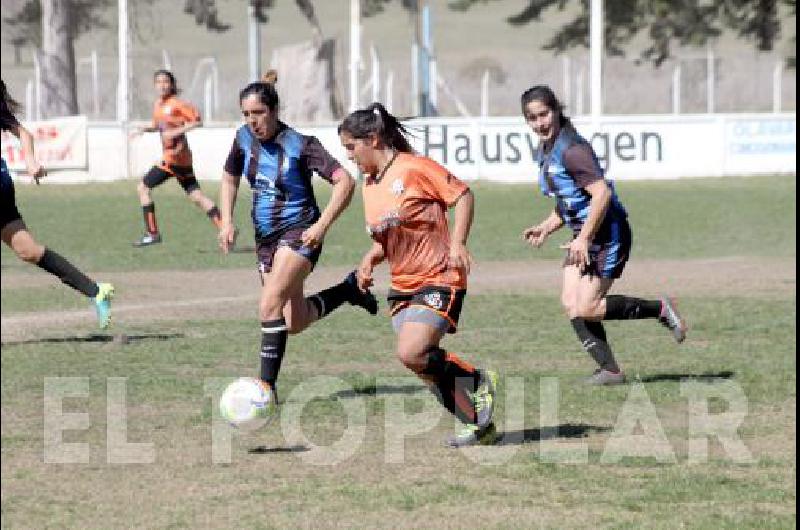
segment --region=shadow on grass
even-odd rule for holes
[[[526,429],[519,431],[510,431],[502,433],[502,436],[495,445],[516,445],[560,438],[581,438],[586,437],[591,433],[598,433],[610,431],[611,427],[567,423],[558,426]]]
[[[352,389],[339,391],[331,395],[331,398],[354,398],[359,396],[370,395],[374,396],[378,395],[401,394],[412,394],[423,391],[427,391],[427,387],[420,385],[400,385],[394,386],[384,385],[378,386],[373,384],[356,387]]]
[[[731,371],[723,371],[719,372],[708,372],[700,374],[670,373],[657,374],[641,377],[636,382],[648,383],[663,382],[679,382],[685,380],[712,381],[716,379],[730,379],[735,376],[735,372]]]
[[[31,344],[64,343],[113,343],[126,344],[134,342],[155,341],[165,341],[185,337],[184,333],[171,333],[167,334],[141,334],[137,335],[115,334],[91,334],[83,336],[52,337],[19,341],[2,342],[2,346],[22,345]]]
[[[290,453],[296,453],[309,451],[309,447],[299,445],[285,447],[281,446],[276,447],[258,446],[247,450],[249,454],[267,454]]]

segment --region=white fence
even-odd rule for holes
[[[796,113],[754,114],[655,116],[607,116],[594,123],[587,119],[575,119],[576,126],[593,145],[610,178],[623,180],[796,173]],[[415,148],[447,166],[454,174],[466,180],[482,179],[511,182],[533,182],[537,170],[533,161],[538,143],[536,137],[519,117],[470,119],[448,118],[417,120],[410,123],[415,134]],[[120,124],[89,124],[87,134],[88,162],[85,168],[52,171],[47,180],[55,182],[111,181],[130,177],[138,178],[160,159],[160,147],[157,135],[151,134],[129,141]],[[199,179],[215,180],[219,179],[237,124],[223,126],[203,127],[189,133],[196,173]],[[330,126],[297,128],[302,132],[317,136],[330,152],[352,170],[338,141],[335,124]],[[3,153],[8,153],[8,137],[4,135]]]

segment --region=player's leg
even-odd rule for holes
[[[144,233],[141,239],[135,242],[133,246],[142,247],[162,242],[156,219],[154,202],[151,195],[151,190],[166,181],[171,176],[163,167],[153,166],[137,185],[137,192],[142,210],[144,225]]]
[[[194,175],[192,167],[186,168],[176,168],[176,176],[179,183],[185,192],[190,201],[194,203],[199,209],[201,209],[216,227],[220,228],[222,223],[220,211],[213,201],[203,193],[197,180]]]
[[[602,317],[601,308],[603,298],[613,283],[613,279],[603,278],[588,274],[582,274],[577,265],[566,265],[563,269],[562,304],[573,328],[584,349],[595,361],[598,365],[598,369],[587,381],[594,384],[611,384],[624,382],[624,377],[615,359],[609,344],[602,324],[597,317]]]
[[[4,224],[0,232],[3,242],[9,246],[21,260],[34,265],[59,278],[63,283],[90,298],[95,306],[100,327],[105,330],[110,324],[110,302],[114,294],[114,289],[112,285],[107,283],[96,283],[59,254],[38,243],[29,231],[21,217]]]
[[[274,248],[267,266],[262,259],[262,280],[263,284],[259,306],[259,315],[261,322],[262,335],[261,350],[261,379],[270,384],[274,389],[285,352],[289,329],[284,313],[285,307],[290,299],[302,286],[303,281],[310,272],[312,264],[309,260],[285,246]]]
[[[492,419],[496,378],[496,374],[480,370],[454,353],[442,349],[438,344],[451,325],[448,320],[435,312],[421,306],[409,306],[393,316],[393,324],[397,332],[396,355],[403,364],[428,384],[443,406],[465,424],[463,429],[447,441],[448,446],[457,447],[479,443],[492,443],[497,435]]]
[[[670,330],[675,340],[680,343],[686,338],[686,325],[678,312],[676,305],[672,299],[665,297],[658,299],[644,299],[623,295],[608,295],[590,307],[584,307],[582,311],[587,319],[596,320],[616,320],[655,319]],[[632,239],[630,228],[627,222],[613,224],[615,229],[610,241],[602,246],[601,250],[593,258],[594,273],[605,278],[619,278],[630,254]]]

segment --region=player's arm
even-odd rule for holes
[[[474,217],[474,195],[468,187],[456,200],[451,207],[454,211],[454,225],[451,233],[449,265],[454,268],[463,268],[468,274],[472,262],[472,258],[467,248],[467,240],[470,232]]]
[[[561,228],[565,224],[556,206],[547,218],[538,224],[530,227],[523,232],[523,238],[537,248],[541,246],[549,235]]]
[[[314,248],[322,243],[327,232],[330,227],[347,207],[351,201],[355,187],[355,181],[351,175],[344,169],[340,167],[333,172],[331,179],[333,183],[333,191],[330,199],[317,222],[302,233],[302,237],[303,245],[310,248]]]
[[[218,239],[221,250],[227,254],[235,243],[237,231],[233,221],[234,209],[242,174],[244,169],[244,153],[235,139],[225,163],[221,180],[219,203],[221,223]]]
[[[20,142],[22,155],[26,165],[26,171],[29,176],[35,180],[38,185],[39,179],[45,175],[46,171],[36,159],[33,136],[27,129],[17,122],[10,127],[10,132],[19,139]]]
[[[579,266],[582,270],[590,264],[589,247],[605,217],[609,207],[612,195],[611,189],[603,177],[602,173],[593,157],[591,147],[587,145],[572,146],[564,153],[564,164],[568,174],[574,179],[576,184],[583,189],[590,196],[589,213],[579,233],[568,246],[569,260]]]
[[[385,259],[385,253],[383,245],[377,241],[373,241],[372,245],[362,259],[357,270],[357,277],[359,288],[365,290],[372,286],[374,282],[372,274],[375,267]]]

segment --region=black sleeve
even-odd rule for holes
[[[329,182],[334,183],[333,175],[337,170],[341,168],[341,164],[326,150],[316,137],[311,136],[307,136],[302,152],[301,157],[305,166],[309,171],[318,173],[323,178]]]
[[[587,144],[576,144],[565,150],[564,157],[564,165],[568,173],[575,181],[580,188],[584,188],[596,181],[603,179],[602,173],[598,171],[597,167],[592,156],[591,147]]]
[[[238,140],[234,139],[231,149],[225,162],[224,169],[227,173],[233,176],[241,176],[244,169],[245,157],[244,153],[238,144]]]
[[[5,101],[0,101],[0,130],[10,131],[20,125],[14,114],[10,110],[7,105]]]

